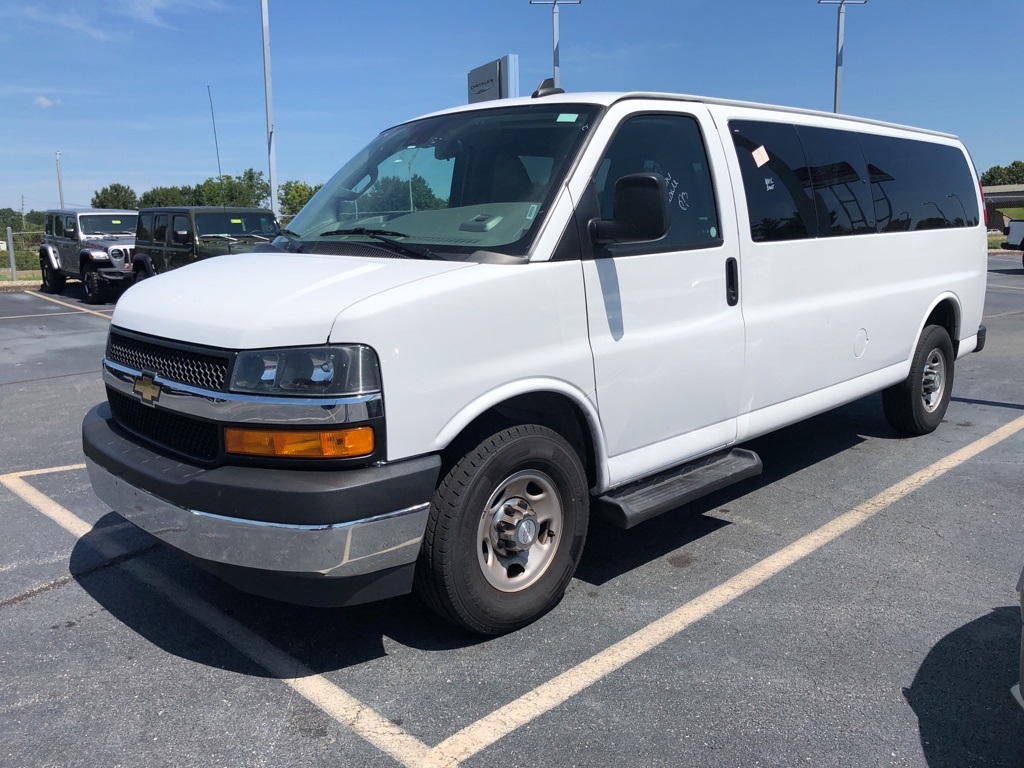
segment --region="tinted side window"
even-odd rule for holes
[[[53,224],[54,218],[52,214],[47,214],[45,218],[44,225],[44,233],[48,235],[52,235],[54,231]]]
[[[681,115],[640,115],[629,119],[619,128],[598,171],[595,181],[600,202],[602,218],[612,219],[615,181],[624,176],[641,172],[657,172],[666,179],[671,226],[665,238],[656,242],[658,246],[692,247],[720,242],[719,220],[709,166],[699,125],[694,118]]]
[[[161,244],[165,242],[168,225],[168,214],[156,214],[154,220],[154,229],[153,233],[154,241]]]
[[[861,234],[875,231],[875,216],[868,181],[868,174],[858,135],[852,132],[804,126],[798,126],[797,130],[808,164],[816,211],[818,236]]]
[[[64,221],[62,216],[58,215],[54,217],[54,235],[58,237],[64,237]]]
[[[153,214],[141,214],[138,220],[136,236],[137,241],[150,241],[152,236],[153,224]]]
[[[811,191],[810,174],[801,144],[794,125],[753,121],[730,121],[729,125],[740,164],[750,221],[752,239],[756,241],[788,240],[815,237],[817,233],[817,215]]]
[[[954,147],[908,139],[862,134],[860,139],[868,165],[872,200],[879,231],[906,231],[952,227],[976,226],[980,219],[973,177],[962,152]]]
[[[188,216],[183,214],[177,214],[173,216],[171,228],[173,232],[186,232],[191,234],[191,228],[189,224]]]

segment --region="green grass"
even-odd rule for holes
[[[1019,208],[1010,208],[998,209],[1000,213],[1012,219],[1024,219],[1024,206]]]
[[[41,280],[41,273],[39,269],[31,270],[26,270],[18,269],[17,274],[18,282],[29,280],[33,280],[37,281]],[[0,282],[11,282],[11,273],[8,265],[0,273]]]

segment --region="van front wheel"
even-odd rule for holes
[[[589,496],[587,478],[577,451],[556,432],[540,425],[520,425],[501,430],[482,441],[454,464],[435,491],[416,575],[416,591],[432,609],[446,619],[473,632],[495,636],[518,629],[547,613],[560,601],[579,562],[587,532]]]
[[[886,418],[895,429],[908,435],[917,436],[927,434],[935,430],[942,421],[949,403],[954,377],[954,353],[948,332],[942,326],[930,325],[925,328],[913,358],[910,372],[906,380],[883,391],[883,406]]]

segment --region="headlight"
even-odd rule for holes
[[[276,395],[324,396],[358,395],[380,391],[380,372],[376,354],[368,347],[360,345],[343,345],[326,347],[275,349],[240,352],[236,358],[229,390],[236,392]]]
[[[89,250],[90,257],[94,259],[101,260],[107,260],[110,258],[108,254],[105,250]]]

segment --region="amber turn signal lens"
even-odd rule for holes
[[[228,453],[255,456],[323,459],[360,457],[370,455],[375,447],[373,428],[366,426],[347,429],[320,431],[262,430],[236,428],[226,428],[224,432],[225,449]]]

